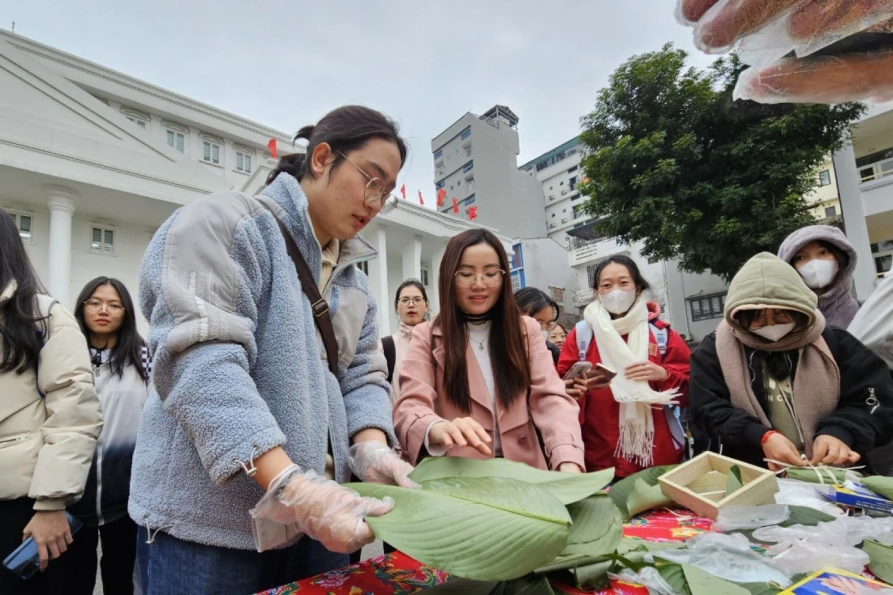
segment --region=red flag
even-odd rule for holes
[[[477,206],[473,206],[468,208],[468,212],[469,220],[473,221],[477,216]]]
[[[453,197],[452,199],[453,207],[453,213],[457,214],[459,213],[458,202],[457,198]]]
[[[424,205],[425,203],[421,192],[419,189],[418,193],[419,201],[420,205]]]
[[[437,193],[437,208],[442,207],[446,196],[446,191],[442,188],[440,188]]]
[[[273,138],[268,142],[267,147],[269,148],[271,155],[272,159],[277,157],[277,142],[275,138]]]
[[[405,201],[406,197],[406,189],[405,182],[401,187],[400,192],[401,190],[402,197]]]

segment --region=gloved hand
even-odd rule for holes
[[[330,551],[344,553],[351,553],[374,541],[375,536],[363,519],[367,516],[380,516],[392,509],[395,503],[389,498],[382,500],[364,497],[312,471],[302,472],[296,465],[292,465],[271,482],[269,489],[251,512],[252,517],[266,519],[283,525],[296,524],[304,534],[318,541]]]
[[[886,0],[678,0],[677,19],[695,27],[694,36],[695,45],[707,53],[723,53],[738,45],[741,57],[745,64],[756,64],[743,73],[735,90],[735,99],[750,99],[764,103],[798,102],[805,103],[836,103],[861,100],[886,101],[893,98],[893,49],[870,35],[863,42],[853,41],[858,33],[893,34],[893,3]],[[820,55],[816,52],[845,39],[842,49],[835,46],[834,55]],[[785,56],[793,50],[797,57]]]
[[[364,481],[375,483],[390,484],[408,488],[416,488],[421,487],[407,476],[414,468],[388,446],[376,441],[364,441],[354,444],[349,451],[349,465],[354,474]]]

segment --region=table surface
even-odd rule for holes
[[[397,551],[392,554],[366,560],[356,565],[343,568],[264,592],[262,595],[400,595],[413,593],[439,585],[450,579],[447,574],[423,564]],[[682,541],[711,529],[712,523],[710,519],[699,517],[688,511],[662,509],[640,515],[624,525],[623,537],[634,537],[649,541]],[[647,595],[648,591],[643,587],[625,583],[615,583],[610,588],[599,591],[597,595]],[[591,594],[596,591],[582,591],[556,582],[552,585],[559,591],[572,595]]]

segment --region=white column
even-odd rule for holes
[[[854,274],[854,281],[857,299],[866,300],[875,289],[876,275],[860,186],[861,182],[856,165],[856,160],[852,144],[848,144],[833,155],[833,161],[837,182],[838,190],[847,238],[854,247],[858,257],[857,264]]]
[[[402,261],[403,280],[412,279],[421,280],[421,265],[422,237],[416,234],[412,241],[407,243],[403,248]]]
[[[71,255],[72,217],[75,210],[76,193],[72,190],[57,186],[50,186],[45,188],[48,199],[48,205],[50,213],[50,225],[47,288],[52,296],[67,308],[71,308],[70,298],[71,280]]]
[[[386,237],[386,226],[379,222],[377,232],[377,241],[376,248],[378,252],[379,295],[377,296],[378,302],[379,326],[379,337],[391,335],[391,325],[390,320],[392,307],[390,299],[390,292],[388,282],[387,244]]]
[[[439,288],[439,281],[441,266],[441,262],[443,258],[446,246],[446,241],[440,241],[433,253],[431,263],[431,268],[429,280],[430,285],[429,290],[429,298],[432,316],[440,311]]]

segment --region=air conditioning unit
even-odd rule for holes
[[[561,221],[563,224],[568,222],[566,218],[562,218]]]
[[[550,229],[555,228],[556,225],[554,223],[550,223],[549,226]]]
[[[443,159],[442,159],[435,162],[435,167],[438,168],[443,168],[445,164]]]
[[[561,195],[563,196],[567,194],[568,192],[568,190],[564,189],[562,190],[561,191]]]
[[[550,201],[554,201],[555,200],[555,196],[553,195],[549,195],[549,199]]]

